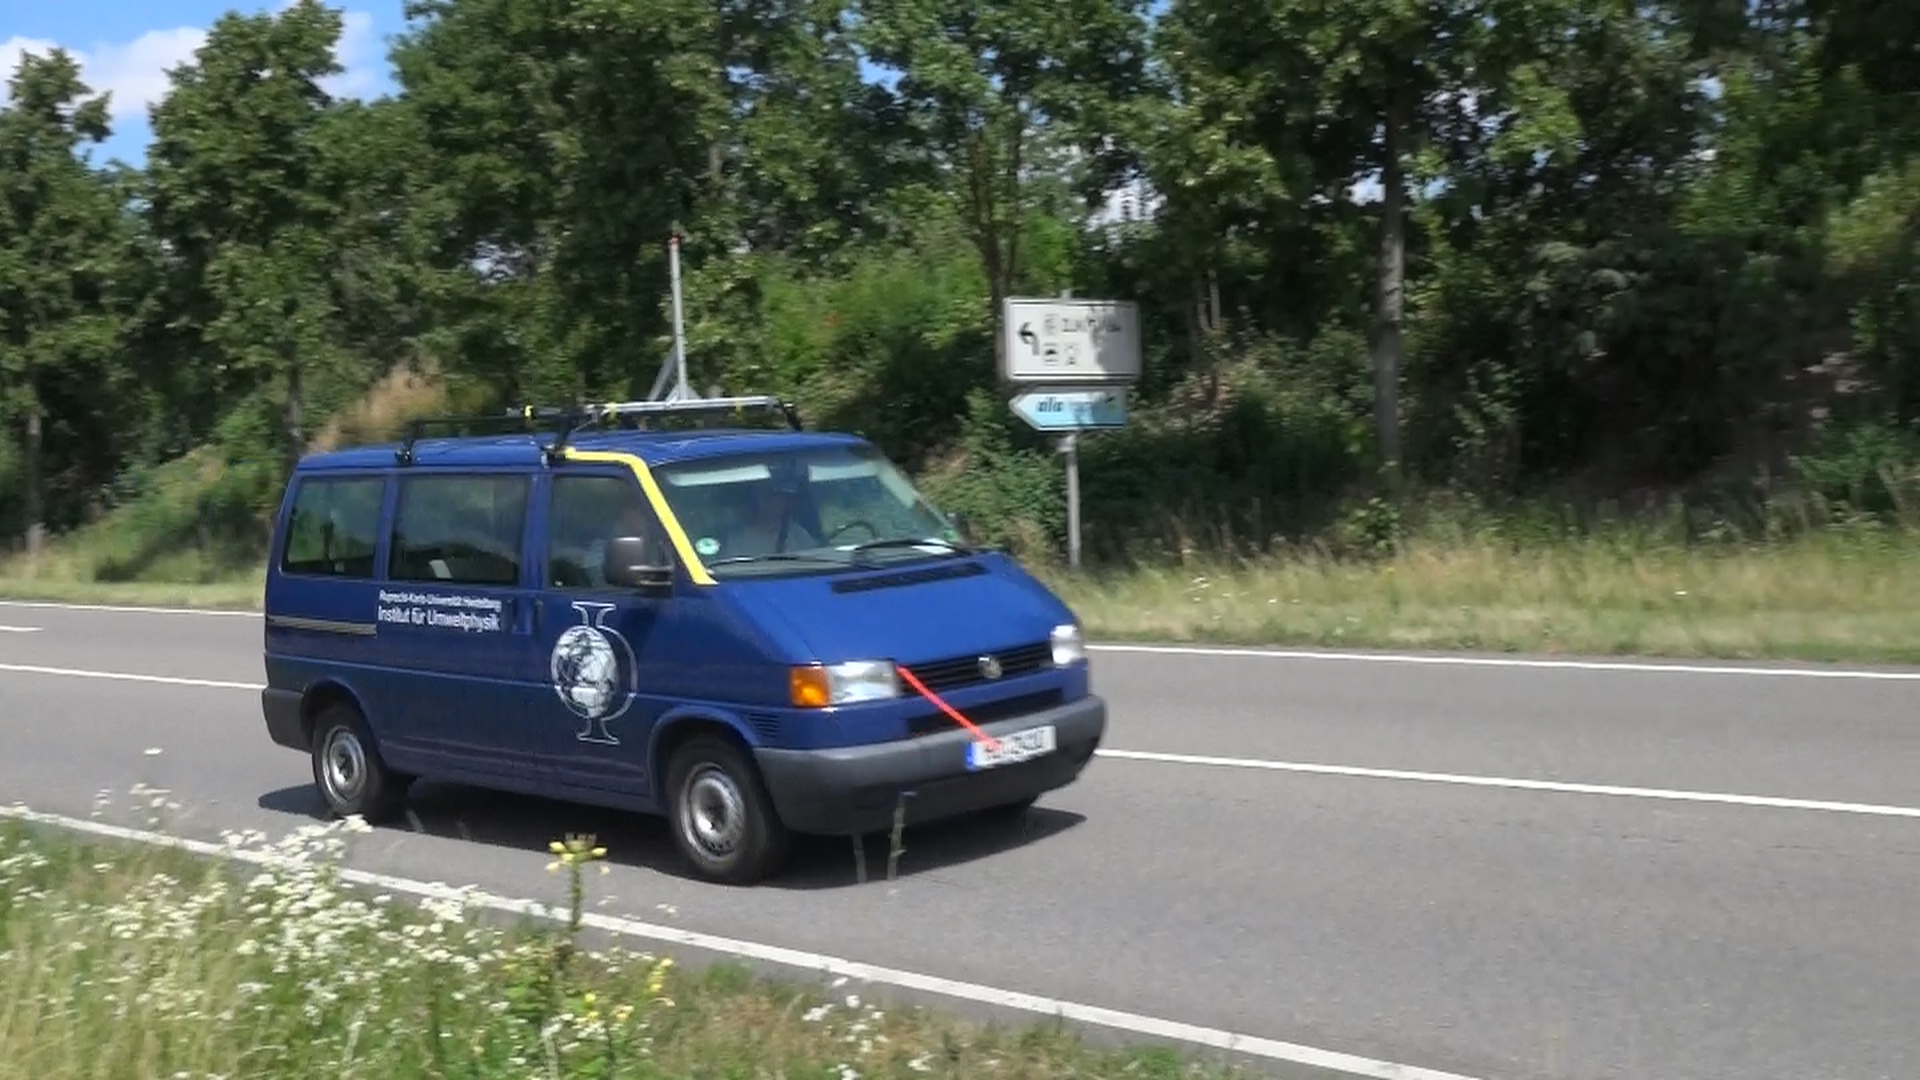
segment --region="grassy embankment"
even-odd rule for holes
[[[1037,567],[1080,613],[1096,638],[1253,644],[1907,662],[1920,661],[1920,531],[1815,525],[1819,519],[1803,514],[1783,540],[1684,544],[1671,529],[1620,527],[1583,535],[1541,530],[1522,540],[1494,525],[1430,525],[1415,529],[1392,558],[1355,560],[1310,553],[1248,561],[1199,558],[1142,569],[1069,575],[1057,565]],[[6,598],[173,606],[258,607],[261,591],[259,540],[221,542],[201,534],[201,516],[219,467],[189,457],[158,469],[148,494],[53,544],[38,560],[0,560],[0,595]],[[387,426],[418,391],[404,389],[376,395],[327,439],[349,428]]]
[[[1394,559],[1346,561],[1311,555],[1253,561],[1197,560],[1184,565],[1072,576],[1056,566],[1038,568],[1081,614],[1096,638],[1253,644],[1903,662],[1920,661],[1920,545],[1910,533],[1825,533],[1766,545],[1701,548],[1649,540],[1585,539],[1517,546],[1485,541],[1414,540]],[[0,565],[0,597],[56,601],[255,608],[262,592],[257,554],[210,555],[182,544],[126,580],[116,580],[134,535],[112,518],[58,543],[34,565],[21,558]]]
[[[1920,662],[1920,536],[1892,532],[1820,535],[1752,547],[1692,548],[1677,544],[1596,539],[1570,540],[1516,548],[1489,542],[1413,543],[1394,559],[1356,563],[1313,557],[1140,570],[1071,580],[1048,572],[1094,634],[1107,639],[1351,647],[1905,663]]]
[[[577,930],[595,856],[589,841],[571,840],[552,860],[572,901],[573,926],[481,919],[458,903],[431,901],[419,906],[342,886],[334,874],[347,828],[313,825],[270,847],[262,837],[229,837],[230,846],[271,857],[263,867],[0,822],[0,1080],[99,1080],[279,1076],[516,1078],[780,1077],[798,1080],[892,1077],[1163,1078],[1231,1075],[1221,1067],[1197,1065],[1164,1048],[1097,1051],[1055,1023],[1016,1029],[954,1023],[925,1010],[882,1010],[839,988],[801,989],[726,964],[689,975],[665,959],[613,946],[597,950]]]

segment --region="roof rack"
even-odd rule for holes
[[[415,459],[415,445],[429,425],[443,425],[496,424],[506,421],[518,421],[524,426],[529,425],[532,418],[530,414],[520,411],[511,411],[506,414],[418,418],[408,421],[400,445],[395,451],[396,462],[403,465],[411,465]]]
[[[734,412],[757,408],[778,411],[792,431],[804,430],[797,409],[790,403],[770,394],[674,401],[634,401],[582,404],[559,407],[522,406],[489,416],[430,418],[410,421],[401,446],[396,451],[396,460],[402,465],[414,462],[414,446],[427,424],[448,424],[517,422],[530,427],[537,421],[558,421],[554,442],[543,451],[550,462],[560,460],[569,439],[577,432],[598,423],[659,416],[678,416]]]
[[[791,431],[803,430],[796,407],[772,394],[670,401],[646,400],[592,404],[567,409],[555,408],[530,410],[527,415],[566,419],[555,440],[546,450],[549,460],[558,460],[562,455],[568,439],[577,431],[594,422],[610,420],[617,422],[630,419],[642,422],[650,416],[678,416],[738,412],[757,408],[779,412]]]

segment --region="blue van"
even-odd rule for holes
[[[792,408],[772,397],[645,402],[513,414],[524,431],[427,439],[418,423],[397,443],[309,454],[291,474],[275,524],[265,588],[265,727],[274,743],[310,754],[314,781],[332,814],[389,818],[418,776],[665,815],[678,848],[702,877],[746,885],[778,871],[791,833],[856,834],[975,812],[1015,812],[1079,777],[1105,734],[1106,706],[1092,691],[1080,627],[1065,604],[1004,554],[972,547],[885,456],[860,437],[803,430]],[[786,429],[658,429],[670,415],[776,409]]]

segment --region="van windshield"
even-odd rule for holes
[[[730,455],[658,466],[654,471],[665,497],[700,557],[717,576],[801,573],[955,555],[966,551],[951,523],[919,493],[905,474],[871,446],[849,445]]]

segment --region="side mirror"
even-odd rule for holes
[[[608,542],[604,550],[603,575],[610,587],[635,589],[647,594],[662,595],[671,592],[674,575],[674,565],[663,544],[653,538],[635,537],[619,537]]]

